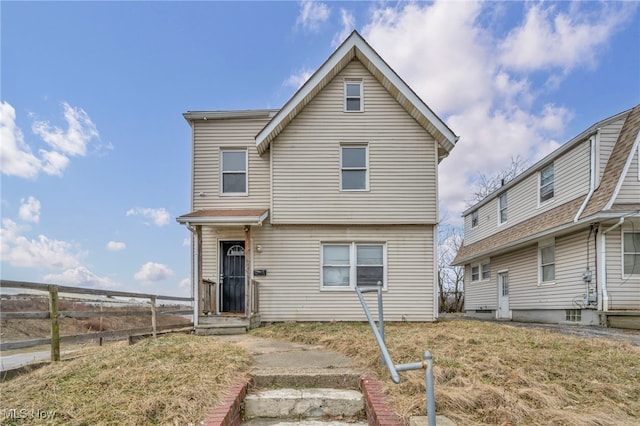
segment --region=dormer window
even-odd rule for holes
[[[553,199],[554,195],[554,182],[555,180],[554,165],[553,163],[543,169],[540,173],[540,177],[539,196],[540,203]]]
[[[344,107],[346,112],[363,112],[363,85],[362,81],[345,81],[344,92],[345,96],[345,100]]]

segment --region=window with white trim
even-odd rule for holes
[[[346,80],[344,86],[344,108],[346,112],[363,112],[363,85],[362,81]]]
[[[479,215],[478,210],[473,210],[475,211],[471,212],[471,227],[474,228],[478,226],[479,224]]]
[[[380,243],[326,243],[322,244],[322,287],[326,289],[347,288],[352,288],[356,286],[376,286],[379,281],[386,287],[385,273],[386,263],[385,245]]]
[[[342,191],[364,191],[368,190],[368,145],[341,145],[341,170],[340,183]]]
[[[222,195],[247,195],[247,151],[244,149],[222,149],[220,157],[221,182],[220,186]]]
[[[640,275],[640,232],[623,232],[623,272],[625,276],[636,275]]]
[[[554,195],[554,182],[555,180],[554,165],[553,163],[543,169],[540,173],[539,186],[539,199],[540,203],[553,199]]]
[[[506,192],[500,196],[499,199],[499,223],[501,224],[506,222],[507,220],[507,194]]]
[[[551,283],[555,281],[555,247],[554,243],[549,245],[544,245],[539,247],[539,265],[540,273],[539,277],[540,283]]]
[[[486,260],[478,264],[471,265],[471,280],[472,282],[489,280],[491,276],[491,270],[490,261]]]

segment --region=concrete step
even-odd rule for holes
[[[281,389],[258,390],[249,394],[245,398],[244,414],[246,418],[281,418],[296,419],[329,417],[352,418],[362,416],[364,409],[364,397],[359,391],[327,388],[309,388],[295,389],[285,388]]]
[[[243,325],[221,324],[200,324],[194,328],[196,335],[204,336],[211,335],[230,335],[245,334],[247,331],[247,327]]]
[[[350,389],[358,389],[363,371],[350,368],[338,367],[329,369],[325,368],[283,367],[273,368],[260,368],[258,367],[253,369],[251,373],[254,386],[258,388],[327,388]]]
[[[304,426],[368,426],[367,422],[360,422],[318,419],[310,420],[301,420],[299,421],[287,419],[259,418],[255,418],[240,424],[247,426],[293,426],[297,425]]]

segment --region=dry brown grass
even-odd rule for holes
[[[497,425],[640,425],[640,349],[629,344],[600,338],[583,338],[546,331],[475,321],[450,320],[427,324],[399,323],[386,325],[387,346],[395,364],[420,361],[425,350],[433,353],[437,411],[462,425],[492,424]],[[379,352],[368,323],[285,323],[254,330],[255,335],[311,344],[320,344],[354,358],[361,366],[373,371],[384,381],[388,395],[397,413],[406,421],[410,416],[425,414],[424,373],[417,371],[401,373],[401,384],[395,385],[389,378],[388,371],[381,366]]]
[[[205,415],[207,410],[215,405],[234,381],[247,373],[251,356],[238,346],[226,343],[212,337],[199,337],[187,335],[173,335],[155,339],[147,339],[133,346],[117,345],[96,349],[74,360],[53,364],[7,382],[0,384],[2,424],[29,424],[94,425],[112,424],[123,425],[170,424],[183,425],[190,423],[197,424]],[[36,421],[31,414],[39,411],[55,411],[55,419],[48,421]],[[20,421],[15,421],[9,417],[9,409],[24,410],[28,417]]]

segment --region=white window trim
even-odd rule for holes
[[[474,229],[478,227],[479,225],[479,218],[480,220],[479,214],[479,210],[477,209],[473,211],[470,214],[471,229]],[[473,219],[474,213],[475,213],[477,217],[476,223],[474,226]]]
[[[340,241],[322,241],[320,244],[320,275],[319,279],[320,283],[320,291],[338,292],[345,291],[353,292],[357,281],[357,257],[356,246],[361,245],[378,245],[382,246],[383,252],[383,291],[387,291],[387,273],[388,269],[387,264],[387,246],[386,242],[374,241],[365,241],[359,240],[350,242]],[[349,286],[324,286],[323,278],[324,256],[323,245],[342,245],[350,247],[349,256],[349,266],[350,270],[349,281]]]
[[[635,231],[627,229],[621,231],[621,236],[620,240],[621,246],[621,279],[633,279],[640,278],[640,274],[625,274],[624,269],[624,257],[625,253],[624,242],[624,235],[627,234],[640,233],[640,231]]]
[[[228,197],[241,196],[249,196],[249,162],[248,149],[244,148],[220,148],[219,155],[219,192],[220,196]],[[226,172],[223,172],[223,152],[245,152],[245,166],[246,170],[244,171],[245,175],[245,192],[231,192],[225,193],[223,189],[223,174]]]
[[[470,264],[470,278],[472,283],[487,282],[491,280],[491,263],[489,258],[478,261],[478,262]],[[487,278],[483,278],[483,274],[484,270],[483,265],[489,265],[489,270],[490,276]],[[473,280],[473,274],[472,270],[474,267],[478,267],[478,280]]]
[[[545,206],[552,203],[556,198],[557,187],[556,184],[556,175],[555,162],[554,162],[544,167],[538,172],[537,177],[537,195],[538,207]],[[542,186],[542,172],[550,166],[553,166],[554,172],[553,176],[554,176],[553,180],[554,190],[553,196],[549,199],[544,201],[541,200],[541,195],[540,191]]]
[[[504,193],[497,197],[497,209],[498,211],[497,216],[498,222],[498,226],[502,226],[508,222],[508,201],[507,192],[504,192]],[[505,205],[504,209],[501,208],[501,206],[500,202],[503,196],[504,198],[505,196]],[[502,214],[503,209],[507,213],[507,217],[504,221],[500,220],[502,219]]]
[[[538,281],[538,286],[548,286],[555,285],[556,281],[557,269],[556,270],[557,262],[557,253],[556,248],[555,239],[550,239],[539,242],[537,250],[537,259]],[[542,249],[546,248],[549,247],[554,247],[554,277],[553,281],[549,281],[545,282],[542,277]]]
[[[339,174],[339,188],[340,192],[367,192],[370,190],[369,179],[369,143],[340,143]],[[363,170],[360,168],[343,168],[342,162],[343,148],[365,148],[365,189],[343,189],[342,180],[343,171],[347,170]]]
[[[344,112],[349,113],[360,113],[364,112],[364,83],[362,79],[345,79],[343,86],[343,108]],[[347,84],[360,84],[360,110],[347,110]]]

